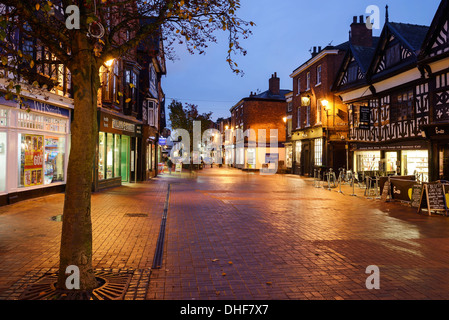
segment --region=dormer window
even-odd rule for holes
[[[393,66],[398,63],[400,62],[400,45],[401,44],[397,43],[393,45],[386,50],[386,66],[389,67]]]
[[[349,66],[348,71],[348,81],[349,83],[353,82],[357,80],[358,70],[358,65],[355,63],[353,63]]]

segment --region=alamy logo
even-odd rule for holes
[[[65,269],[65,274],[69,274],[69,275],[66,280],[65,284],[67,289],[71,290],[75,289],[76,290],[80,289],[80,272],[78,267],[74,265],[70,265]]]
[[[380,29],[380,10],[378,6],[374,5],[371,5],[366,8],[366,13],[369,14],[366,21],[366,27],[369,29]]]
[[[76,29],[80,29],[80,14],[79,7],[75,5],[70,5],[66,7],[65,13],[69,15],[66,19],[65,23],[68,30]]]

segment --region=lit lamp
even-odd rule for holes
[[[329,103],[328,100],[324,99],[320,101],[322,102],[321,103],[324,108],[325,112],[326,110],[327,126],[329,126],[328,116],[328,112],[330,109]]]
[[[105,64],[107,67],[111,67],[113,65],[114,61],[114,59],[111,59],[107,61],[106,60]]]
[[[228,130],[229,128],[228,124],[227,126],[226,124],[225,129]]]
[[[285,123],[287,122],[287,117],[283,117],[284,124]]]

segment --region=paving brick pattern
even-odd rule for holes
[[[358,197],[351,197],[352,188],[343,185],[344,194],[313,187],[312,180],[289,175],[264,176],[223,168],[207,168],[197,173],[172,173],[146,183],[131,184],[94,194],[92,215],[94,239],[94,268],[127,269],[136,270],[126,299],[171,300],[211,299],[254,300],[264,299],[277,300],[324,299],[328,300],[361,299],[447,299],[449,295],[449,217],[418,215],[414,209],[397,203],[385,203],[378,200],[368,200],[363,197],[363,189],[356,189]],[[53,221],[50,217],[61,214],[63,195],[53,195],[0,208],[0,299],[13,299],[17,297],[17,290],[44,270],[57,268],[61,222]],[[161,268],[150,270],[157,242],[168,184],[171,188],[165,235],[163,262]],[[371,265],[379,266],[380,273],[380,290],[367,290],[365,283],[367,277],[366,268]]]

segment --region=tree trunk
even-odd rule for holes
[[[97,285],[92,265],[92,233],[91,210],[91,198],[93,167],[96,145],[97,133],[97,91],[99,87],[99,71],[94,55],[86,38],[79,34],[76,41],[78,48],[73,48],[74,55],[71,67],[73,94],[74,92],[74,119],[71,126],[71,145],[68,165],[61,240],[59,273],[57,285],[58,289],[66,289],[66,280],[69,275],[65,274],[67,266],[73,265],[79,268],[79,275],[80,291],[92,291]]]

